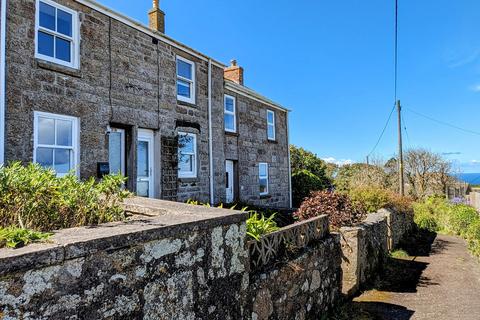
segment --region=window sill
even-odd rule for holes
[[[36,63],[38,67],[44,69],[61,73],[67,75],[79,78],[82,78],[82,72],[78,69],[76,69],[60,65],[50,62],[42,60],[38,58],[36,58]]]
[[[269,199],[273,197],[269,194],[264,194],[266,195],[260,195],[260,197],[258,198],[263,199]]]
[[[275,138],[275,140],[269,139],[267,139],[267,142],[270,143],[274,144],[278,144],[278,142]]]
[[[178,180],[179,182],[184,183],[192,183],[197,182],[199,181],[198,177],[189,177],[191,178],[183,177],[185,178],[179,177]]]
[[[237,137],[239,136],[239,133],[237,132],[225,131],[225,135]]]
[[[183,101],[184,100],[179,100],[177,97],[177,104],[180,105],[184,106],[189,107],[197,108],[197,105],[195,103]]]

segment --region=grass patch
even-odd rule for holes
[[[377,317],[371,313],[363,309],[360,304],[352,301],[348,302],[340,305],[335,308],[331,311],[330,311],[328,315],[321,317],[320,320],[377,320]]]
[[[393,258],[397,259],[401,259],[408,258],[409,256],[409,254],[404,250],[400,249],[398,250],[394,250],[396,251],[391,252],[390,256]]]
[[[30,243],[34,242],[45,241],[53,234],[40,232],[20,228],[10,227],[8,228],[0,228],[0,248],[6,247],[9,248],[19,248],[25,246]]]

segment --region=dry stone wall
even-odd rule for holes
[[[414,225],[413,220],[413,214],[397,212],[390,210],[382,209],[375,213],[371,214],[361,223],[357,226],[341,228],[340,233],[342,237],[341,245],[343,253],[342,269],[343,273],[342,290],[345,295],[350,296],[354,295],[359,289],[376,275],[383,265],[388,254],[392,249],[396,248],[404,236],[411,231]]]

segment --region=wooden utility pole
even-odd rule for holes
[[[405,195],[404,186],[404,167],[403,156],[402,135],[402,130],[401,111],[401,107],[400,100],[397,100],[397,104],[398,124],[398,139],[399,169],[399,189],[400,195],[404,196]]]

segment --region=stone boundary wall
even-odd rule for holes
[[[288,242],[288,249],[267,264],[253,265],[249,251],[252,247],[247,238],[246,227],[247,214],[230,210],[197,206],[151,199],[133,198],[126,201],[125,210],[134,214],[130,221],[57,231],[49,243],[33,244],[17,250],[0,249],[0,319],[223,319],[261,320],[274,319],[319,319],[345,294],[352,295],[375,274],[389,251],[414,224],[411,216],[384,210],[369,216],[363,223],[351,228],[343,228],[340,233],[329,233],[327,217],[321,216],[299,224],[280,229],[275,239]]]
[[[382,209],[375,213],[369,214],[367,218],[361,223],[353,227],[345,227],[340,229],[341,241],[341,245],[343,253],[342,264],[343,277],[342,284],[342,292],[347,296],[351,296],[358,292],[362,286],[372,279],[385,261],[389,252],[396,248],[404,236],[411,231],[414,225],[413,218],[413,214],[407,213],[396,212],[392,210]]]
[[[304,223],[293,229],[291,225],[284,230],[294,230],[295,236],[302,237],[307,231],[319,235],[292,254],[273,261],[259,271],[251,270],[246,229],[247,214],[225,209],[209,208],[151,199],[132,198],[123,205],[126,211],[134,214],[128,222],[111,223],[93,227],[76,228],[57,231],[49,243],[33,244],[17,250],[0,249],[0,319],[192,319],[288,319],[323,314],[341,295],[341,253],[339,236],[328,234],[328,222],[325,215],[312,220],[307,229]]]
[[[203,208],[157,200],[133,199],[129,209],[144,207],[143,214],[126,223],[113,223],[91,228],[78,228],[59,231],[54,236],[51,243],[31,245],[18,250],[0,249],[0,319],[236,319],[243,314],[243,299],[248,288],[248,254],[245,244],[246,231],[245,214],[229,210]]]
[[[321,319],[341,297],[342,274],[341,267],[341,253],[340,238],[338,234],[333,234],[309,246],[300,254],[295,257],[272,266],[269,270],[250,274],[249,298],[248,308],[252,313],[248,319],[264,320],[271,319]]]

